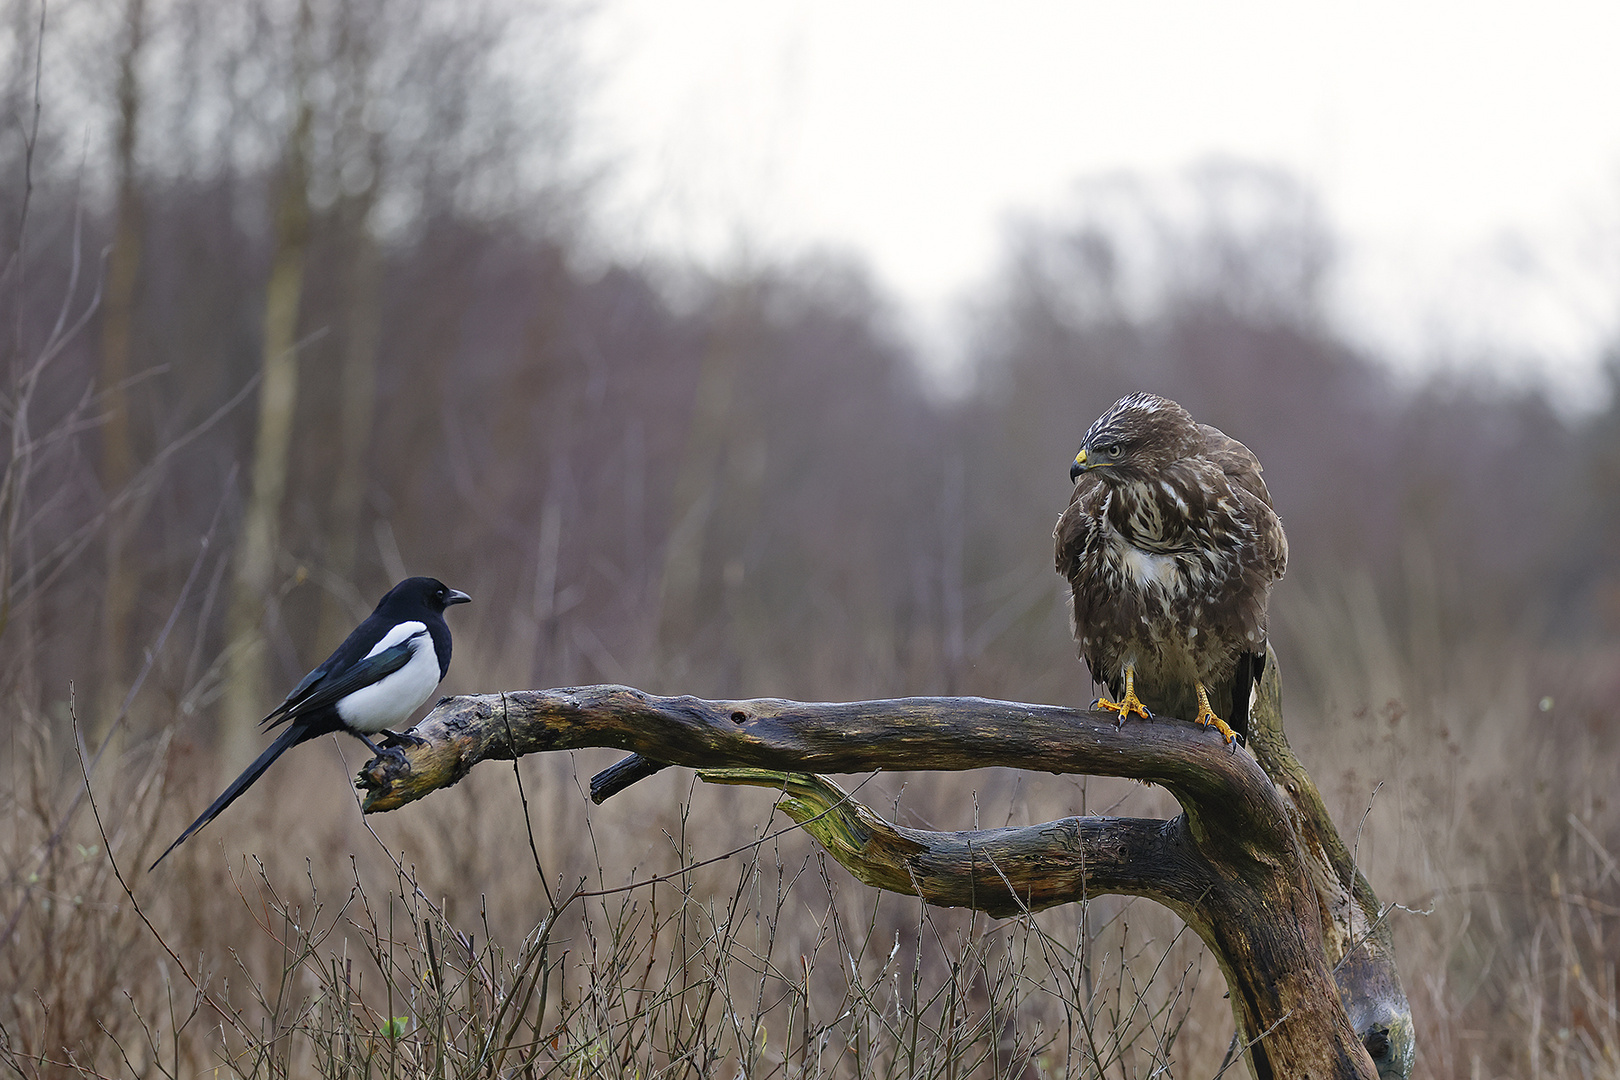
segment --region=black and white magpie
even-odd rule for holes
[[[375,755],[383,752],[367,735],[385,734],[384,747],[423,740],[390,730],[402,724],[431,694],[446,674],[451,658],[451,636],[443,615],[448,606],[471,601],[469,596],[430,577],[412,577],[395,585],[372,612],[324,662],[303,678],[280,705],[261,722],[271,727],[287,724],[286,730],[152,863],[152,870],[173,850],[217,816],[261,776],[282,753],[293,746],[329,733],[346,732],[362,740]]]

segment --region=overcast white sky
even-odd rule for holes
[[[1123,169],[1161,178],[1214,153],[1284,166],[1315,185],[1344,244],[1336,311],[1345,328],[1409,363],[1478,350],[1557,374],[1570,396],[1589,386],[1593,358],[1620,318],[1620,4],[1591,2],[1162,2],[883,2],[874,0],[606,0],[589,33],[597,83],[586,125],[595,149],[617,162],[608,215],[622,245],[713,260],[831,245],[861,253],[883,284],[930,326],[993,271],[1008,216],[1060,207],[1080,178]]]

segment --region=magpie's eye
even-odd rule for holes
[[[1109,457],[1117,459],[1122,455],[1122,448],[1119,443],[1115,443],[1108,446],[1105,451]]]

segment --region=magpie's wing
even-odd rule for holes
[[[280,705],[261,721],[261,725],[271,725],[286,720],[291,712],[295,711],[316,685],[326,676],[334,658],[329,658],[326,662],[309,672],[289,693]]]
[[[359,660],[339,672],[316,671],[307,676],[284,702],[262,722],[272,727],[333,705],[344,697],[379,681],[404,667],[412,655],[411,641],[428,633],[423,629],[391,647]]]

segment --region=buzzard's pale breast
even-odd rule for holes
[[[1132,580],[1138,589],[1144,590],[1155,587],[1166,592],[1180,593],[1185,591],[1185,582],[1181,568],[1176,557],[1143,551],[1127,543],[1121,542],[1115,548],[1122,575]]]

